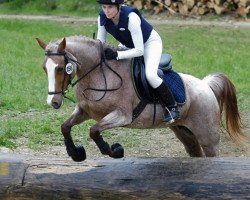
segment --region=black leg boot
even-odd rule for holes
[[[163,121],[172,123],[177,119],[179,119],[180,115],[177,105],[177,104],[173,96],[171,91],[169,89],[165,84],[163,81],[162,84],[157,88],[155,88],[158,94],[160,102],[164,109],[164,117]]]

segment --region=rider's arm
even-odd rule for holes
[[[118,53],[117,59],[123,59],[137,57],[141,56],[144,54],[144,50],[143,37],[141,27],[141,21],[139,17],[136,13],[132,12],[131,12],[128,17],[129,17],[128,28],[131,33],[132,39],[135,47],[131,49],[124,51],[120,51],[116,52]]]
[[[98,18],[98,26],[97,39],[98,39],[102,42],[104,43],[106,40],[107,31],[106,30],[104,26],[101,26],[100,21],[100,15]]]

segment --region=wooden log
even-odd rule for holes
[[[222,6],[214,5],[214,9],[217,15],[221,15],[221,14],[226,12],[227,10],[227,8]]]
[[[238,4],[239,7],[246,7],[249,2],[249,0],[240,0]]]
[[[180,2],[178,2],[179,13],[183,15],[187,15],[188,13],[188,8],[187,4],[184,4]]]
[[[156,14],[163,11],[168,10],[170,14],[174,14],[178,13],[183,16],[202,15],[204,15],[212,12],[217,14],[218,15],[225,13],[232,14],[236,14],[245,18],[247,18],[247,14],[249,13],[249,7],[250,1],[248,0],[192,0],[127,0],[126,2],[135,6],[140,9],[145,8],[143,9],[152,10]]]
[[[26,170],[28,166],[28,164],[23,162],[23,160],[16,156],[5,154],[7,155],[0,155],[0,197],[2,197],[5,190],[7,191],[8,187],[9,186],[18,185],[22,185],[23,178]]]
[[[153,0],[153,1],[158,4],[153,8],[154,12],[154,14],[157,14],[163,11],[164,9],[164,4],[163,0]]]
[[[213,2],[209,1],[209,3],[208,1],[206,5],[209,9],[213,9],[215,4]]]
[[[140,0],[134,0],[133,4],[137,9],[141,10],[143,7],[142,1]]]
[[[214,2],[217,6],[220,5],[220,0],[214,0]]]
[[[153,8],[153,4],[152,6],[151,0],[147,0],[144,7],[145,10],[152,10]]]
[[[194,6],[195,4],[195,0],[187,0],[187,6],[190,11]]]
[[[198,7],[196,6],[194,6],[190,13],[193,15],[198,15]]]
[[[166,0],[164,1],[165,5],[169,7],[171,4],[171,0]]]
[[[128,158],[115,160],[108,158],[97,160],[89,160],[80,163],[76,163],[70,160],[37,160],[21,161],[21,159],[14,159],[9,155],[4,157],[0,155],[0,197],[5,200],[20,199],[54,199],[58,200],[69,199],[178,199],[250,199],[250,158],[149,158],[145,159],[141,158]]]
[[[161,1],[157,0],[152,0],[162,6],[161,9],[163,10],[161,10],[162,12],[165,7],[169,12],[171,14],[175,14],[176,12],[171,8],[166,5]],[[155,10],[155,9],[154,8],[154,10]]]
[[[205,7],[201,6],[202,7],[198,7],[198,14],[200,15],[204,15],[209,12],[209,9]]]
[[[242,17],[247,18],[247,14],[249,13],[250,5],[249,6],[245,8],[243,7],[238,7],[236,11],[237,14]]]

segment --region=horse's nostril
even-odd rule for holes
[[[53,108],[58,109],[60,108],[60,104],[57,102],[52,102],[52,104]]]

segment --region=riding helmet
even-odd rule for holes
[[[103,4],[116,4],[116,5],[124,3],[124,0],[97,0],[98,3]]]

